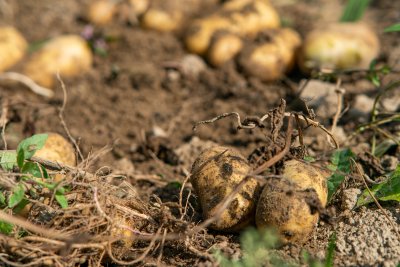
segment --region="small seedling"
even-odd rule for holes
[[[350,174],[351,170],[350,159],[355,157],[354,153],[349,149],[336,150],[331,157],[331,163],[328,167],[333,173],[328,179],[327,183],[328,185],[328,201],[332,200],[332,197],[344,180],[346,176]]]
[[[9,190],[2,188],[0,190],[0,206],[5,208],[12,209],[14,213],[17,213],[23,209],[26,205],[30,203],[29,199],[36,195],[36,190],[40,190],[44,188],[55,191],[55,198],[62,208],[66,208],[68,205],[67,199],[64,195],[66,191],[65,187],[60,187],[57,182],[54,182],[50,180],[46,169],[38,163],[30,161],[34,154],[45,145],[48,135],[46,134],[38,134],[21,141],[18,146],[16,151],[2,151],[1,154],[0,164],[3,169],[7,171],[12,171],[18,167],[21,174],[21,177],[14,187]],[[0,232],[7,234],[10,232],[10,224],[4,222],[0,222]],[[26,188],[32,188],[29,190]]]

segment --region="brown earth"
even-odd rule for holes
[[[106,56],[96,55],[93,68],[88,74],[72,79],[64,79],[67,88],[68,100],[64,116],[71,135],[77,139],[85,156],[106,146],[112,146],[112,151],[99,159],[93,167],[92,172],[104,165],[130,173],[159,174],[160,183],[136,180],[131,174],[133,184],[142,190],[144,199],[149,199],[151,194],[158,194],[162,200],[176,201],[178,191],[162,186],[170,182],[183,180],[197,154],[208,145],[201,141],[211,141],[222,145],[233,146],[246,155],[265,142],[263,134],[256,130],[237,130],[234,119],[225,119],[212,125],[200,126],[196,133],[191,130],[194,123],[227,112],[235,111],[242,115],[262,115],[279,104],[280,98],[285,98],[290,108],[297,98],[296,91],[303,76],[296,70],[283,80],[272,83],[263,83],[256,79],[244,76],[232,63],[218,69],[206,66],[204,72],[192,76],[183,70],[194,65],[184,65],[182,60],[187,58],[187,53],[178,35],[150,31],[117,20],[110,25],[94,30],[100,37],[109,39]],[[364,208],[357,211],[353,211],[333,226],[321,224],[304,248],[317,258],[323,258],[330,233],[336,229],[338,238],[336,262],[338,266],[395,266],[400,260],[400,244],[386,219],[377,209]],[[89,1],[56,1],[48,0],[26,1],[0,1],[9,8],[0,10],[0,25],[12,25],[21,31],[32,45],[52,37],[69,33],[81,34],[88,25],[83,16],[84,5]],[[59,85],[55,90],[56,96],[51,100],[38,96],[21,86],[2,86],[0,90],[0,100],[9,101],[11,122],[7,125],[6,134],[9,148],[13,149],[23,137],[42,132],[57,132],[66,134],[58,116],[58,111],[63,101],[63,93]],[[310,30],[314,25],[337,20],[341,13],[342,1],[314,0],[305,1],[273,1],[286,22],[303,34]],[[381,60],[398,64],[399,33],[384,34],[382,29],[399,21],[400,1],[374,1],[365,18],[378,31],[382,44]],[[169,266],[213,265],[208,259],[187,251],[182,248],[166,249],[163,263]],[[344,80],[343,86],[346,90],[346,105],[351,105],[359,92],[375,96],[376,91],[371,83],[354,75]],[[330,152],[320,131],[310,130],[305,141],[310,145],[311,153],[324,160]],[[225,251],[232,255],[238,255],[238,236],[213,234],[214,243],[226,244]],[[343,117],[339,124],[347,135],[356,127],[351,115]],[[392,204],[388,212],[399,232],[400,215],[399,204]],[[301,247],[288,246],[280,251],[298,260]],[[370,135],[359,136],[356,143],[367,143]],[[320,118],[328,127],[332,120]],[[396,76],[388,76],[388,81]]]

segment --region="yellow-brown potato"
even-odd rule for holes
[[[229,28],[230,22],[228,18],[217,15],[213,15],[208,17],[201,19],[194,20],[189,27],[185,40],[186,45],[188,50],[192,53],[203,55],[206,53],[211,41],[211,39],[215,32],[219,30],[223,30]]]
[[[141,25],[145,28],[154,30],[162,32],[167,32],[179,30],[184,25],[184,21],[188,11],[185,4],[182,4],[181,0],[171,0],[167,1],[163,0],[153,0],[148,10],[144,13],[141,21]]]
[[[111,235],[112,237],[117,239],[120,246],[118,250],[121,253],[118,253],[118,254],[126,252],[132,245],[134,241],[134,236],[135,238],[133,231],[130,231],[135,229],[134,225],[134,221],[130,218],[123,217],[122,215],[118,214],[113,218],[114,225],[112,229],[111,227]]]
[[[25,54],[28,45],[27,42],[20,32],[13,27],[9,26],[0,27],[0,73],[7,69],[11,67],[15,64],[22,59]]]
[[[189,27],[185,39],[185,43],[189,51],[201,55],[205,55],[213,37],[217,31],[226,31],[236,34],[240,37],[253,37],[259,32],[266,29],[277,28],[280,26],[279,16],[275,10],[267,1],[257,0],[234,0],[224,3],[221,9],[210,15],[201,19],[194,20]]]
[[[263,228],[272,227],[277,229],[283,244],[290,243],[295,243],[300,244],[305,242],[315,227],[318,220],[318,213],[313,214],[311,208],[306,202],[304,194],[300,193],[302,189],[299,185],[284,178],[268,178],[260,197],[258,201],[255,219],[257,227],[261,229]]]
[[[284,163],[284,169],[282,175],[289,180],[298,184],[300,188],[304,190],[310,188],[315,190],[322,205],[324,207],[326,206],[327,202],[328,191],[327,186],[327,178],[321,171],[309,164],[296,160],[289,160]]]
[[[379,39],[374,31],[364,24],[358,23],[339,23],[332,24],[310,32],[306,37],[299,56],[299,64],[303,71],[307,72],[313,69],[337,69],[339,70],[357,68],[367,68],[372,60],[378,56],[380,49]]]
[[[56,162],[70,166],[76,166],[76,155],[73,146],[62,136],[56,133],[48,133],[48,137],[43,147],[35,152],[34,156],[48,160]],[[61,174],[56,174],[54,179],[57,182],[64,178]]]
[[[279,16],[277,12],[274,8],[269,2],[261,0],[235,0],[229,1],[223,6],[223,11],[234,11],[228,15],[229,19],[231,20],[231,24],[229,30],[242,36],[248,36],[253,37],[259,32],[266,29],[274,29],[280,27],[280,20]]]
[[[298,33],[293,30],[288,28],[283,28],[285,29],[273,30],[261,33],[267,35],[264,42],[263,40],[260,44],[253,44],[244,49],[240,55],[239,60],[239,64],[245,73],[251,76],[256,77],[263,81],[272,81],[283,77],[283,75],[291,70],[294,64],[296,51],[301,43],[301,39]]]
[[[109,0],[97,0],[90,3],[88,8],[87,15],[88,20],[92,23],[96,25],[105,25],[111,22],[116,11],[116,5],[113,1]]]
[[[92,53],[88,45],[84,39],[76,35],[65,35],[53,39],[46,43],[42,48],[35,52],[32,56],[26,63],[23,72],[40,85],[51,88],[54,84],[57,71],[61,77],[74,77],[90,70],[92,63]]]
[[[217,211],[218,205],[231,193],[250,171],[250,167],[245,159],[239,153],[232,149],[220,146],[216,146],[202,152],[192,166],[191,182],[196,193],[203,211],[203,217],[206,220],[215,216]],[[209,226],[211,229],[227,231],[236,231],[246,226],[253,220],[257,197],[259,193],[260,187],[256,179],[250,178],[243,186],[241,190],[234,196],[233,200],[230,204],[222,213],[218,220],[213,223]]]
[[[129,3],[132,8],[135,15],[139,16],[146,12],[149,7],[150,3],[150,0],[130,0]]]
[[[234,34],[226,32],[221,32],[223,33],[215,35],[214,37],[207,54],[208,61],[214,66],[221,66],[235,57],[240,51],[243,47],[243,43],[242,39],[238,36]]]

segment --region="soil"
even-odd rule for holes
[[[144,200],[149,200],[154,193],[163,201],[177,201],[179,191],[170,186],[172,182],[182,182],[190,171],[192,163],[200,151],[214,143],[234,147],[245,155],[249,155],[253,150],[265,144],[265,136],[258,130],[237,130],[235,120],[230,117],[210,125],[200,125],[195,133],[191,128],[196,122],[212,118],[222,113],[236,111],[242,116],[254,115],[261,116],[279,104],[281,97],[285,99],[289,108],[299,112],[297,92],[301,79],[308,78],[295,69],[287,78],[273,83],[265,83],[245,75],[231,62],[218,69],[200,63],[197,67],[204,70],[199,73],[194,64],[188,63],[188,54],[178,34],[153,32],[117,19],[109,25],[95,28],[95,35],[108,40],[106,57],[96,53],[92,70],[88,73],[77,78],[64,79],[68,95],[64,118],[71,135],[76,138],[85,157],[107,146],[111,148],[110,152],[101,156],[89,169],[92,173],[105,166],[125,174]],[[400,243],[382,211],[372,206],[350,211],[337,210],[339,220],[333,226],[322,222],[310,239],[303,247],[287,246],[280,250],[286,257],[301,261],[300,253],[303,248],[313,256],[323,260],[330,233],[337,231],[336,266],[396,266],[400,261]],[[45,0],[27,1],[0,1],[0,25],[12,25],[22,32],[30,44],[37,44],[52,37],[64,34],[81,34],[87,29],[88,23],[84,18],[84,6],[89,2],[76,0],[62,1]],[[59,117],[59,110],[63,102],[64,96],[60,85],[55,86],[55,98],[47,99],[34,94],[23,86],[5,85],[0,87],[0,100],[9,102],[10,122],[6,129],[7,149],[14,149],[22,138],[41,132],[58,132],[67,136]],[[273,1],[284,20],[303,35],[314,26],[337,20],[341,13],[344,1],[318,0],[298,1]],[[382,29],[399,21],[400,17],[400,1],[381,0],[373,2],[364,19],[376,28],[382,43],[381,61],[398,64],[400,41],[398,33],[384,34]],[[212,257],[197,253],[184,246],[166,247],[161,262],[167,266],[213,266]],[[362,93],[372,96],[377,92],[372,84],[356,75],[347,75],[342,85],[346,89],[345,104],[351,106],[357,94]],[[231,256],[240,256],[239,236],[212,232],[205,235],[203,247],[208,248],[215,243]],[[325,135],[318,129],[311,129],[305,133],[305,141],[311,154],[322,160],[327,159],[331,150],[327,144]],[[349,112],[339,121],[339,126],[347,137],[355,129],[356,121]],[[388,216],[400,232],[400,205],[396,203],[385,206]],[[366,134],[358,137],[350,146],[362,151],[368,146],[370,135]],[[135,178],[137,173],[156,176],[157,179],[149,181]],[[317,117],[317,119],[328,126],[333,122],[331,118]],[[154,259],[148,259],[147,267],[157,264],[157,254]],[[385,78],[387,82],[396,78],[393,74]],[[22,62],[13,69],[21,70]],[[199,213],[194,211],[194,217],[200,218]],[[200,10],[195,16],[202,16]],[[400,129],[395,124],[392,129]],[[2,5],[9,7],[1,10]]]

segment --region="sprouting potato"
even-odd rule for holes
[[[214,34],[219,31],[225,31],[236,34],[240,37],[247,37],[252,38],[259,32],[266,29],[278,28],[280,24],[279,16],[275,10],[267,1],[257,0],[234,0],[226,2],[217,12],[203,18],[194,20],[189,27],[185,39],[185,43],[189,51],[201,55],[205,55],[209,47]]]
[[[367,68],[372,60],[378,56],[380,49],[379,39],[374,31],[364,24],[358,23],[337,23],[312,31],[306,36],[299,58],[299,64],[303,71],[307,72],[313,69],[328,69],[339,70],[357,68]]]
[[[196,193],[203,211],[203,216],[205,220],[215,216],[220,203],[231,193],[246,176],[250,172],[250,167],[245,159],[237,152],[229,148],[217,146],[206,150],[201,153],[192,166],[192,171],[191,182]],[[210,225],[211,229],[227,231],[237,231],[249,224],[254,218],[254,213],[256,204],[256,200],[260,190],[260,187],[256,179],[250,178],[234,197],[232,202],[222,213],[218,220]]]
[[[74,77],[90,70],[92,63],[92,53],[88,45],[84,39],[76,35],[65,35],[52,39],[41,48],[33,54],[31,58],[27,61],[23,72],[40,85],[51,88],[54,84],[57,71],[61,77]]]
[[[305,199],[303,194],[298,194],[302,189],[299,185],[285,178],[268,178],[258,202],[255,219],[257,227],[260,229],[270,227],[276,228],[280,236],[281,241],[283,244],[290,243],[295,243],[300,244],[306,241],[318,222],[318,213],[313,214],[311,209]]]
[[[301,44],[301,39],[298,33],[288,28],[266,31],[261,33],[258,38],[262,40],[257,44],[251,44],[242,51],[239,57],[239,64],[243,69],[246,74],[256,77],[263,81],[272,81],[283,77],[283,75],[291,70],[294,64],[296,51]]]
[[[34,156],[51,161],[57,162],[63,164],[70,166],[76,166],[76,156],[75,151],[72,145],[62,136],[56,133],[48,133],[48,137],[43,147],[35,152]],[[54,179],[57,182],[64,178],[61,174],[56,174]]]
[[[96,25],[105,25],[111,22],[116,11],[116,5],[114,1],[110,0],[97,0],[92,2],[91,2],[88,7],[87,16],[88,20],[92,23]]]
[[[28,46],[27,42],[20,32],[13,27],[9,26],[0,27],[0,73],[11,67],[24,57]]]
[[[216,33],[211,44],[208,53],[207,57],[209,62],[214,66],[221,66],[225,63],[234,58],[240,51],[243,47],[243,43],[242,39],[238,36],[234,34],[227,32],[221,32],[220,34]]]

